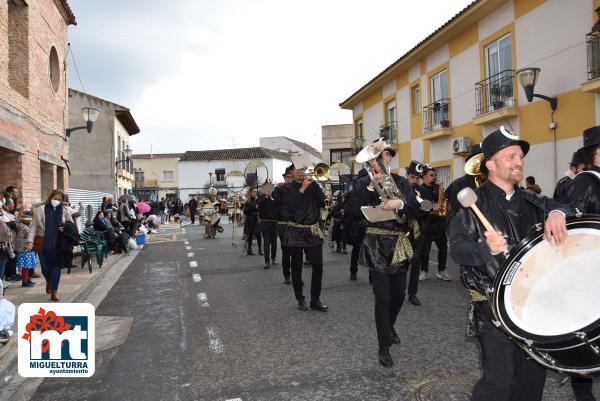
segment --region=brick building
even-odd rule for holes
[[[75,18],[66,0],[0,0],[0,185],[3,189],[10,184],[18,187],[20,208],[24,209],[46,197],[53,188],[67,189],[68,177],[63,158],[68,160],[68,147],[65,131],[68,121],[67,52],[67,26],[76,24]]]

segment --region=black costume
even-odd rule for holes
[[[258,211],[256,201],[254,198],[250,198],[245,202],[243,211],[245,216],[244,233],[246,237],[247,245],[247,255],[253,255],[252,248],[252,240],[256,233],[256,228],[258,221]],[[259,234],[256,238],[259,252],[259,254],[262,254],[262,250],[261,248],[262,242]]]
[[[352,190],[347,195],[346,201],[344,205],[344,223],[347,228],[347,243],[353,247],[351,254],[350,265],[351,280],[356,280],[356,276],[358,271],[358,261],[360,253],[360,249],[364,236],[365,228],[364,217],[360,209],[360,197],[355,196],[357,187],[361,187],[358,183],[362,181],[362,185],[369,185],[370,181],[367,171],[363,168],[359,172],[357,176],[353,181]]]
[[[428,213],[423,222],[422,233],[423,241],[420,254],[421,270],[425,272],[429,272],[429,260],[432,242],[435,242],[438,249],[438,272],[442,272],[446,270],[447,250],[447,246],[446,225],[444,217],[436,215],[433,210]],[[422,198],[432,203],[438,203],[440,185],[434,184],[431,186],[423,184],[417,187]]]
[[[191,224],[194,224],[198,206],[198,204],[197,200],[192,198],[189,202],[188,205],[190,213]]]
[[[284,244],[284,239],[288,224],[291,219],[291,215],[283,201],[284,187],[282,186],[278,186],[273,189],[272,196],[275,202],[274,205],[278,210],[279,215],[276,229],[281,245],[281,255],[282,269],[284,277],[284,283],[291,284],[291,256],[289,248]]]
[[[262,235],[264,250],[265,268],[269,268],[271,262],[276,263],[277,245],[277,224],[279,217],[280,211],[276,201],[271,196],[265,195],[260,195],[257,202],[259,216],[258,225],[258,232]]]
[[[593,174],[595,172],[600,175],[600,167],[596,166],[591,166],[591,168],[587,171],[579,173],[574,179],[568,190],[568,198],[569,204],[584,213],[591,214],[600,214],[600,177]]]
[[[284,235],[283,244],[290,249],[291,257],[291,273],[295,296],[299,304],[299,309],[307,310],[303,293],[302,269],[303,259],[303,250],[306,250],[312,265],[311,294],[311,307],[325,311],[327,307],[321,308],[320,298],[323,266],[323,257],[322,252],[323,234],[319,226],[320,216],[320,210],[324,205],[325,196],[319,185],[314,182],[305,189],[304,193],[300,192],[302,183],[292,182],[283,186],[283,192],[281,197],[289,222],[288,226]]]
[[[344,202],[338,201],[332,208],[331,212],[332,222],[332,239],[336,244],[336,252],[341,253],[343,250],[346,254],[346,233],[345,235],[346,228],[344,224],[344,213],[342,213],[345,200]]]
[[[368,189],[369,180],[358,180],[349,201],[352,215],[358,221],[352,229],[364,227],[364,238],[360,247],[359,264],[368,267],[372,278],[373,290],[375,297],[375,317],[378,341],[380,352],[387,352],[387,348],[394,343],[399,343],[399,339],[394,330],[394,325],[404,300],[406,288],[406,273],[409,267],[413,252],[408,238],[409,228],[409,217],[418,217],[419,207],[413,189],[405,178],[391,174],[398,188],[404,195],[406,199],[404,206],[398,212],[403,218],[403,223],[393,220],[374,223],[368,222],[360,210],[360,206],[375,206],[382,203],[376,190]]]
[[[505,258],[504,254],[492,255],[484,238],[485,229],[470,209],[460,208],[450,219],[449,228],[452,255],[455,261],[461,265],[461,278],[465,286],[479,294],[480,298],[474,297],[470,306],[469,317],[468,335],[477,335],[481,345],[484,374],[473,389],[472,401],[514,400],[533,401],[542,399],[546,373],[545,369],[534,361],[527,358],[523,351],[492,323],[492,315],[488,302],[483,300],[487,290],[492,286],[496,275]],[[488,181],[476,189],[478,207],[496,229],[506,235],[509,249],[518,243],[531,232],[536,224],[543,224],[546,216],[551,210],[560,210],[568,215],[575,214],[573,210],[546,197],[527,192],[517,186],[509,201],[502,189]]]
[[[476,177],[471,175],[466,174],[463,176],[458,178],[451,183],[447,188],[445,192],[447,198],[450,206],[449,215],[454,213],[461,208],[461,206],[457,199],[457,194],[463,189],[468,187],[473,189],[477,188],[476,181]]]

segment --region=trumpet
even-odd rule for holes
[[[311,178],[312,180],[320,182],[326,182],[330,181],[330,170],[329,166],[325,163],[319,163],[313,166],[309,158],[304,154],[300,155],[291,155],[292,162],[297,169],[305,168],[305,175]]]

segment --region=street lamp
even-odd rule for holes
[[[83,115],[83,119],[86,124],[87,125],[73,128],[67,128],[65,132],[66,132],[66,137],[69,138],[71,133],[74,131],[82,129],[86,129],[88,133],[91,133],[93,125],[97,118],[99,114],[99,110],[90,107],[86,107],[81,109]]]
[[[540,73],[540,68],[531,67],[517,70],[516,75],[518,79],[520,84],[523,88],[525,92],[526,98],[528,102],[532,102],[533,98],[536,97],[548,101],[553,111],[557,110],[557,98],[534,93],[534,88]]]

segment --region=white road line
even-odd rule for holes
[[[199,293],[198,295],[197,293],[198,300],[201,301],[207,301],[207,298],[206,293]]]
[[[234,398],[236,399],[231,399],[225,401],[242,401],[242,399],[240,398]]]
[[[223,344],[219,337],[219,334],[217,329],[213,327],[207,327],[207,330],[209,338],[209,348],[212,352],[217,353],[222,353],[224,349]]]
[[[192,247],[188,245],[187,247],[186,245],[186,250],[191,250],[192,248]]]
[[[185,240],[184,243],[185,245],[189,245],[189,241]]]
[[[203,250],[206,248],[197,248],[197,250]]]
[[[196,267],[198,266],[197,261],[190,261],[189,263],[190,267]]]
[[[183,231],[181,232],[185,234],[186,232],[186,230],[185,229],[180,230]]]
[[[197,273],[193,274],[193,282],[195,282],[196,283],[201,281],[201,275]]]
[[[190,257],[194,257],[194,252],[189,252],[188,254],[187,252],[187,257],[192,258]]]

